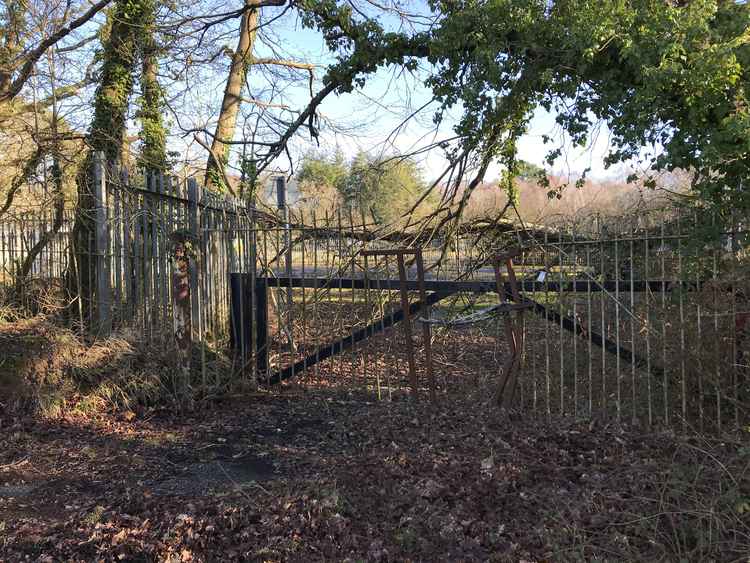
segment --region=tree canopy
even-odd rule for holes
[[[750,58],[750,12],[745,4],[729,0],[698,0],[690,2],[671,2],[663,0],[606,0],[594,3],[581,0],[496,0],[488,2],[437,2],[432,7],[444,16],[431,38],[429,59],[438,70],[428,81],[445,109],[461,101],[465,109],[456,130],[463,150],[476,150],[481,161],[505,154],[507,165],[513,166],[514,150],[507,150],[522,133],[533,110],[539,106],[557,110],[557,121],[578,145],[586,143],[597,120],[605,121],[611,132],[612,149],[606,159],[609,164],[635,159],[655,171],[681,169],[694,171],[694,193],[707,204],[747,209],[750,200],[741,183],[750,170],[750,124],[746,93]],[[554,147],[547,156],[551,162],[560,152]]]
[[[193,137],[201,145],[207,168],[220,168],[233,159],[258,177],[291,155],[290,146],[304,131],[315,142],[330,123],[320,109],[327,99],[360,89],[386,68],[417,83],[433,98],[420,109],[405,105],[404,124],[429,111],[433,122],[453,130],[415,149],[414,154],[429,150],[442,154],[445,170],[429,174],[436,184],[454,186],[444,203],[467,199],[493,164],[505,167],[508,179],[518,175],[518,143],[539,107],[553,112],[560,128],[575,145],[584,146],[604,123],[611,139],[606,164],[631,163],[650,181],[662,171],[690,171],[694,201],[726,212],[750,209],[750,194],[742,186],[750,170],[750,120],[746,93],[750,60],[750,11],[746,3],[734,0],[435,0],[415,6],[329,0],[303,0],[288,4],[280,0],[249,0],[236,6],[217,0],[165,3],[142,0],[109,0],[92,5],[72,3],[69,10],[24,10],[24,2],[9,2],[0,13],[0,102],[29,97],[32,81],[45,80],[46,56],[67,61],[64,71],[86,68],[80,81],[46,88],[57,100],[67,98],[73,90],[95,102],[80,109],[89,116],[89,145],[114,157],[127,140],[132,118],[140,129],[140,162],[164,168],[170,126],[183,139]],[[322,38],[328,51],[324,67],[285,56],[284,45],[271,33],[276,20],[289,13]],[[224,98],[212,125],[195,123],[194,113],[202,108],[201,80],[225,71]],[[551,165],[561,153],[560,140],[549,136],[547,159]],[[139,78],[139,111],[129,111]],[[291,88],[308,91],[305,96],[284,97]],[[91,38],[102,43],[89,62]],[[216,65],[222,57],[231,58],[231,66]],[[97,16],[104,9],[109,17],[101,23]]]
[[[340,203],[354,212],[356,217],[364,216],[380,225],[389,225],[400,222],[426,190],[426,185],[421,176],[421,171],[414,160],[407,158],[382,158],[360,151],[347,163],[342,153],[338,151],[331,155],[310,153],[304,157],[297,176],[301,192],[305,201],[315,207],[331,208]],[[432,207],[435,198],[430,198],[419,210],[424,211]]]

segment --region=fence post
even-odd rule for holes
[[[190,248],[192,235],[178,232],[172,234],[172,250],[173,272],[172,286],[174,339],[177,348],[180,377],[175,383],[175,391],[181,401],[187,399],[187,393],[190,383],[190,373],[192,346],[191,295],[196,291],[191,292],[191,285],[190,275],[194,268],[190,259]]]
[[[189,228],[193,246],[194,252],[193,260],[190,260],[189,269],[189,278],[190,286],[193,290],[190,293],[191,305],[191,313],[194,336],[197,341],[202,341],[202,325],[200,315],[200,302],[198,272],[198,263],[200,250],[202,247],[201,243],[200,224],[200,212],[199,208],[200,196],[200,189],[195,178],[188,178],[187,183],[189,207]]]
[[[286,309],[288,332],[287,337],[290,351],[296,351],[291,327],[293,310],[293,289],[291,284],[292,272],[292,239],[288,205],[287,204],[287,192],[286,177],[282,175],[276,178],[276,184],[277,206],[283,222],[284,235],[283,239],[285,260],[285,272],[289,282],[286,292]]]
[[[96,315],[97,321],[94,333],[101,337],[108,337],[111,331],[111,278],[109,254],[109,233],[105,157],[103,152],[99,151],[95,154],[93,175],[94,179],[94,194],[96,203],[95,214],[96,305]]]

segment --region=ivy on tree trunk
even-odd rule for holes
[[[90,318],[92,298],[94,294],[96,261],[93,255],[94,245],[94,215],[96,203],[93,191],[92,166],[94,154],[100,151],[104,153],[107,162],[116,162],[120,155],[126,128],[127,113],[134,80],[133,73],[136,62],[139,34],[151,4],[148,0],[118,0],[114,5],[109,33],[104,46],[100,83],[95,94],[93,119],[87,138],[89,153],[78,172],[76,217],[73,232],[73,247],[75,255],[75,271],[70,273],[68,286],[72,293],[80,297],[81,316],[84,320]]]
[[[155,35],[155,14],[156,4],[151,0],[144,0],[146,17],[142,25],[140,37],[141,67],[141,90],[140,109],[138,114],[141,124],[141,130],[139,136],[142,143],[139,159],[139,164],[145,168],[162,171],[167,168],[166,149],[166,132],[162,118],[163,100],[163,93],[158,81],[158,63],[159,47]]]

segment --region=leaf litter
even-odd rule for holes
[[[405,399],[375,402],[329,388],[242,396],[183,416],[163,410],[92,416],[62,416],[55,419],[4,416],[0,421],[0,561],[522,561],[698,559],[741,560],[750,550],[748,451],[739,439],[690,438],[562,418],[541,419],[532,414],[507,414],[467,397],[445,397],[437,406]]]

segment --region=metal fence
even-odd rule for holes
[[[716,233],[716,223],[711,216],[671,209],[646,212],[591,225],[587,233],[565,228],[561,243],[537,239],[525,259],[530,268],[541,264],[546,272],[543,283],[536,283],[526,295],[547,306],[528,324],[524,401],[535,410],[587,416],[594,414],[610,415],[618,420],[696,429],[737,427],[746,422],[749,386],[750,308],[748,301],[748,259],[744,234],[738,226],[726,233]]]
[[[72,249],[71,242],[76,218],[72,211],[66,211],[59,229],[55,232],[53,217],[42,210],[28,211],[0,220],[0,296],[3,302],[19,306],[31,312],[58,312],[64,308],[75,327],[107,325],[100,336],[126,328],[135,330],[145,340],[170,340],[174,334],[173,307],[174,246],[176,234],[191,242],[193,253],[200,258],[191,277],[195,339],[212,344],[226,343],[229,333],[227,272],[241,270],[247,265],[237,260],[243,243],[238,233],[245,230],[256,215],[252,208],[233,198],[202,190],[194,179],[180,180],[160,173],[144,172],[132,175],[125,169],[107,165],[99,157],[94,164],[94,190],[96,209],[91,218],[95,225],[95,233],[87,247]],[[88,272],[76,272],[76,255],[87,255]],[[44,236],[50,239],[38,253],[31,251]],[[79,318],[78,312],[86,310],[88,318]],[[89,291],[76,291],[85,286]],[[63,290],[72,282],[75,286]]]
[[[429,307],[416,307],[419,298],[412,282],[407,300],[414,315],[442,321],[431,325],[432,359],[439,394],[486,388],[495,385],[508,345],[497,315],[467,323],[452,322],[481,313],[498,300],[490,258],[512,244],[525,249],[516,264],[524,299],[533,306],[523,319],[524,345],[516,405],[538,413],[610,418],[622,422],[700,430],[736,428],[748,422],[750,319],[746,234],[739,225],[721,234],[711,216],[676,209],[654,210],[619,218],[593,219],[585,224],[526,227],[468,225],[453,231],[422,229],[418,233],[384,229],[353,210],[259,210],[200,189],[195,181],[180,182],[159,174],[129,174],[100,166],[99,236],[91,253],[98,260],[95,276],[92,314],[105,316],[114,331],[127,329],[143,338],[168,343],[174,338],[174,240],[177,233],[194,242],[190,287],[193,340],[224,351],[233,350],[239,379],[269,381],[282,374],[295,384],[337,386],[387,400],[410,390],[397,265],[392,257],[366,255],[361,251],[419,245],[424,256],[430,300]],[[72,263],[69,242],[74,217],[70,215],[35,259],[22,285],[16,276],[31,247],[51,228],[51,218],[41,214],[0,221],[0,286],[5,302],[19,299],[32,309],[43,307],[41,295],[61,288]],[[424,333],[414,329],[412,336],[421,391],[427,391]],[[406,281],[416,282],[415,264],[407,264]]]
[[[746,233],[739,228],[716,234],[712,218],[673,209],[662,209],[582,224],[529,228],[492,236],[473,232],[421,242],[426,264],[428,289],[447,294],[429,306],[429,317],[446,321],[432,329],[432,354],[440,393],[495,383],[508,347],[499,318],[466,324],[450,322],[470,317],[498,301],[489,256],[520,241],[525,251],[515,265],[526,301],[533,303],[532,314],[525,315],[522,372],[516,404],[537,413],[609,418],[622,422],[696,430],[736,428],[748,422],[750,319]],[[247,300],[255,300],[257,291],[269,292],[263,304],[267,333],[252,341],[247,360],[261,379],[292,375],[298,381],[364,390],[382,397],[409,391],[404,331],[389,322],[403,309],[398,293],[396,260],[366,258],[361,251],[398,246],[396,241],[370,237],[366,221],[342,221],[340,216],[308,214],[287,232],[282,225],[259,228],[249,236],[258,240],[258,264]],[[413,335],[423,392],[427,383],[422,335],[416,329]],[[416,282],[416,268],[407,269],[407,280]],[[410,304],[419,299],[412,283]],[[264,357],[258,374],[255,353]]]

